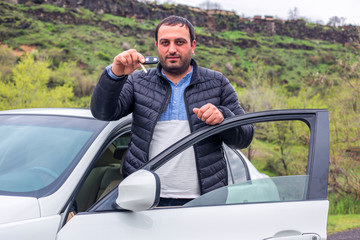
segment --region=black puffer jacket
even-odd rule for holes
[[[148,161],[149,148],[155,126],[162,112],[165,111],[170,99],[171,91],[171,86],[161,74],[161,64],[156,68],[150,69],[146,75],[143,71],[137,71],[117,81],[111,79],[105,70],[100,79],[91,98],[91,111],[95,118],[103,120],[116,120],[133,112],[133,119],[131,141],[123,168],[123,174],[126,176],[138,169]],[[189,124],[192,132],[208,125],[197,118],[191,109],[198,108],[210,102],[218,107],[225,118],[245,113],[239,103],[237,95],[230,83],[221,73],[200,67],[192,59],[193,73],[190,85],[185,89],[184,96]],[[227,169],[221,148],[222,141],[239,148],[245,148],[250,144],[253,136],[253,125],[247,125],[231,131],[231,139],[229,134],[223,134],[209,138],[198,143],[194,147],[201,194],[206,193],[220,187],[227,185]]]

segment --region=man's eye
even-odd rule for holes
[[[179,40],[175,43],[178,45],[181,45],[185,44],[185,41],[181,40]]]
[[[160,45],[166,46],[170,43],[168,41],[164,41],[160,43],[162,44]]]

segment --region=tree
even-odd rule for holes
[[[218,2],[205,1],[201,3],[200,2],[199,6],[201,9],[208,10],[221,10],[222,8],[221,4],[217,3]]]
[[[342,26],[345,24],[346,18],[342,17],[334,16],[330,18],[327,25],[329,25],[333,27],[337,27]]]
[[[0,81],[4,82],[8,82],[11,75],[11,70],[12,66],[14,66],[16,62],[16,58],[9,47],[5,45],[2,45],[0,48]]]
[[[360,58],[356,60],[350,59],[339,60],[337,65],[341,66],[338,72],[342,84],[335,86],[329,94],[328,99],[330,122],[330,150],[330,171],[329,178],[330,192],[339,193],[344,196],[355,196],[359,201],[360,197],[360,177],[359,173],[360,165],[360,123],[359,119],[360,111]]]
[[[70,101],[73,96],[73,89],[70,82],[65,82],[60,86],[55,86],[52,88],[48,88],[48,86],[52,72],[52,71],[49,67],[49,61],[35,61],[32,55],[27,55],[18,63],[12,71],[11,81],[6,82],[0,81],[0,110],[23,108],[46,107],[71,107],[72,105]]]
[[[299,13],[299,11],[297,7],[294,7],[294,9],[290,9],[289,11],[289,15],[288,19],[291,20],[295,20],[300,18]]]

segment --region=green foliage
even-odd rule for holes
[[[360,212],[360,200],[357,196],[351,195],[342,196],[336,195],[332,193],[328,197],[330,205],[329,206],[329,214],[359,214]]]
[[[241,31],[235,30],[237,31],[227,31],[219,33],[219,35],[227,40],[234,41],[234,40],[243,39],[253,39],[255,40],[257,38],[251,37],[248,35],[249,34],[243,31]]]
[[[94,18],[95,17],[95,13],[94,13],[91,11],[87,9],[83,8],[78,8],[77,10],[80,15],[82,19],[90,20]]]
[[[164,2],[162,6],[166,9],[169,10],[174,8],[175,6],[175,4],[171,3]]]
[[[359,162],[360,158],[360,123],[359,119],[360,111],[360,84],[359,80],[360,74],[360,61],[352,64],[347,64],[341,63],[345,70],[341,74],[341,85],[335,86],[328,91],[327,100],[329,106],[330,122],[330,129],[331,133],[330,137],[331,151],[330,150],[331,164],[329,186],[330,192],[345,196],[346,195],[352,195],[356,196],[356,200],[360,201],[360,166]]]
[[[284,122],[275,122],[271,123],[269,127],[265,129],[267,137],[267,141],[271,142],[277,146],[276,149],[279,153],[279,157],[271,159],[280,162],[280,166],[276,169],[279,175],[295,175],[300,174],[305,172],[306,167],[307,151],[303,151],[308,149],[309,135],[305,135],[304,133],[309,133],[305,124],[291,121]],[[298,151],[298,147],[302,147],[300,151]]]
[[[360,175],[359,154],[360,124],[359,119],[360,111],[360,81],[360,61],[350,64],[351,61],[339,62],[335,65],[341,66],[342,71],[338,72],[341,79],[342,85],[330,84],[325,75],[316,79],[310,78],[307,82],[312,82],[313,87],[306,86],[305,83],[299,84],[296,91],[289,89],[288,85],[283,86],[276,84],[272,84],[268,76],[268,69],[258,60],[247,66],[248,71],[245,75],[248,80],[247,87],[243,89],[235,86],[241,103],[250,111],[256,111],[283,108],[293,108],[297,109],[310,108],[329,108],[330,126],[330,154],[329,193],[336,194],[337,199],[332,201],[332,213],[360,213],[360,209],[352,205],[360,201]],[[305,168],[296,158],[301,159],[307,154],[302,150],[296,151],[293,146],[305,146],[309,141],[309,136],[301,135],[301,131],[291,126],[274,126],[264,129],[258,128],[257,131],[263,131],[263,141],[266,140],[266,144],[260,145],[258,140],[254,144],[269,155],[266,164],[253,162],[258,169],[263,169],[268,173],[281,175],[295,173],[297,169]],[[274,149],[272,141],[276,141],[277,153]],[[347,200],[345,196],[352,196]],[[295,161],[296,165],[290,165]]]
[[[248,156],[257,169],[271,176],[301,175],[305,174],[308,152],[308,147],[310,139],[310,133],[306,124],[298,121],[280,121],[278,122],[272,122],[259,124],[255,124],[256,133],[255,134],[255,138],[248,150]]]
[[[1,46],[0,49],[0,77],[1,81],[5,83],[9,81],[10,79],[12,68],[13,65],[15,65],[16,59],[12,52],[10,48],[6,46]]]
[[[45,61],[39,61],[35,62],[33,56],[29,55],[23,58],[21,62],[13,69],[11,81],[6,83],[0,81],[0,109],[2,110],[9,109],[43,107],[57,107],[72,106],[70,101],[73,96],[72,88],[69,84],[65,83],[50,90],[47,86],[51,75],[51,69],[49,69],[49,63]]]
[[[111,57],[107,54],[101,51],[100,50],[97,54],[98,57],[102,60],[110,62],[111,61]]]
[[[52,5],[48,4],[43,4],[39,6],[33,6],[32,9],[37,9],[41,8],[42,9],[46,12],[51,12],[51,13],[55,12],[60,13],[65,13],[66,11],[66,9]]]

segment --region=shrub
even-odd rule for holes
[[[99,58],[100,59],[106,61],[111,61],[111,57],[107,54],[101,51],[98,51],[97,55]]]

